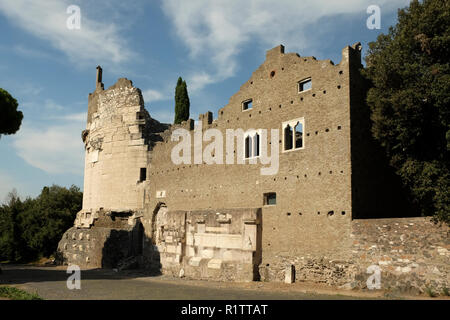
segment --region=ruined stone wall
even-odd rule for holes
[[[261,232],[260,223],[261,209],[233,209],[167,212],[166,208],[162,208],[155,214],[151,241],[153,245],[146,248],[145,256],[151,257],[149,269],[158,270],[162,273],[178,276],[185,276],[197,279],[212,279],[230,281],[248,281],[257,280],[259,276],[258,267],[261,257]]]
[[[262,207],[262,219],[263,231],[262,244],[264,265],[277,261],[281,256],[300,257],[310,253],[319,256],[342,256],[341,248],[347,246],[351,228],[352,207],[351,200],[351,182],[349,80],[349,52],[354,49],[348,47],[343,50],[343,58],[339,65],[334,65],[330,60],[319,61],[312,57],[301,57],[293,53],[286,54],[281,46],[268,51],[266,60],[252,75],[239,92],[232,96],[228,105],[219,110],[218,120],[210,121],[209,115],[202,115],[199,122],[203,123],[203,130],[210,128],[218,129],[225,135],[226,129],[279,129],[279,169],[277,174],[266,176],[260,175],[260,168],[268,165],[226,165],[186,164],[174,165],[171,160],[171,151],[178,142],[170,141],[170,130],[164,134],[165,141],[155,144],[149,170],[149,199],[144,217],[145,229],[149,226],[152,212],[159,202],[165,203],[169,210],[193,210],[221,208],[253,208]],[[282,122],[304,117],[304,149],[287,152],[282,151]],[[277,204],[273,206],[264,206],[263,194],[269,192],[277,192]],[[312,80],[312,90],[298,93],[298,82],[310,76]],[[242,102],[253,98],[253,109],[242,111]]]
[[[89,107],[87,129],[83,134],[86,149],[85,154],[85,163],[83,209],[85,211],[94,210],[102,207],[114,210],[121,209],[138,209],[143,207],[146,181],[140,181],[140,168],[146,168],[149,161],[148,144],[144,129],[149,120],[148,114],[145,110],[142,96],[140,90],[132,86],[131,80],[120,79],[117,83],[106,90],[98,87],[96,91],[89,96]]]
[[[294,258],[288,257],[282,257],[269,267],[261,265],[260,272],[263,281],[285,281],[285,271],[293,265],[295,269],[296,281],[309,281],[347,288],[367,288],[367,280],[373,273],[367,273],[367,268],[374,265],[380,268],[381,275],[380,288],[388,290],[397,290],[409,293],[425,293],[428,287],[436,293],[442,293],[443,288],[449,288],[450,282],[450,249],[449,230],[448,226],[440,226],[435,224],[428,218],[391,218],[387,219],[357,219],[352,222],[350,237],[352,242],[350,246],[346,248],[347,254],[337,259],[327,257],[299,256]]]
[[[58,245],[57,252],[57,259],[58,263],[67,265],[74,264],[84,268],[115,268],[120,261],[126,258],[136,254],[136,248],[139,247],[139,242],[144,240],[139,238],[135,217],[130,212],[120,213],[100,210],[95,213],[94,218],[91,225],[85,226],[76,225],[65,232]]]
[[[356,276],[357,285],[363,288],[369,275],[366,272],[368,265],[378,265],[381,270],[381,288],[386,289],[397,289],[409,291],[424,292],[428,286],[437,293],[442,293],[442,289],[450,287],[450,231],[448,226],[439,226],[430,221],[430,218],[399,218],[395,219],[373,219],[355,220],[352,224],[352,251],[353,259],[359,267],[359,271]]]

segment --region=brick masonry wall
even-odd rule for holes
[[[284,53],[283,47],[277,47],[267,52],[266,60],[236,94],[231,97],[227,106],[219,110],[218,119],[209,123],[205,116],[199,117],[204,129],[212,128],[220,130],[225,138],[225,129],[278,129],[280,133],[279,144],[279,171],[276,175],[264,176],[260,174],[261,164],[251,165],[220,165],[190,164],[174,165],[171,160],[171,150],[179,143],[170,141],[171,131],[164,132],[164,141],[155,144],[149,166],[149,183],[146,201],[147,210],[142,220],[146,231],[150,227],[152,213],[159,202],[163,202],[169,210],[198,210],[220,208],[262,208],[262,240],[263,264],[270,264],[285,255],[304,256],[308,255],[338,257],[344,255],[340,250],[349,240],[352,213],[351,194],[349,52],[354,49],[348,47],[343,49],[342,61],[336,66],[329,60],[317,60],[313,57],[301,57],[294,53]],[[304,149],[283,153],[282,136],[282,122],[303,117],[305,122],[303,139]],[[268,192],[277,192],[277,205],[264,207],[263,195]],[[298,82],[308,77],[312,77],[312,90],[298,93]],[[242,111],[242,101],[253,98],[253,109]],[[165,196],[157,196],[161,190]]]

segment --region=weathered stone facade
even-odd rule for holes
[[[268,51],[264,62],[251,77],[218,113],[218,118],[214,120],[211,112],[200,115],[197,126],[191,118],[179,125],[166,125],[152,119],[145,108],[141,92],[128,79],[122,79],[105,91],[103,87],[100,68],[95,92],[90,94],[87,128],[82,135],[86,148],[85,177],[83,208],[77,217],[75,228],[68,231],[59,245],[67,263],[90,261],[86,266],[103,268],[104,252],[91,246],[80,259],[73,250],[79,232],[94,232],[99,228],[122,230],[134,235],[129,237],[123,256],[140,254],[142,265],[163,273],[207,279],[283,281],[288,271],[295,265],[295,279],[323,282],[335,285],[364,286],[362,274],[367,263],[375,263],[384,267],[384,254],[398,262],[402,259],[387,253],[388,245],[374,256],[371,245],[394,234],[375,235],[379,230],[374,220],[359,219],[414,215],[414,211],[405,200],[398,180],[389,168],[381,152],[372,141],[369,129],[369,111],[364,102],[365,84],[361,76],[361,47],[359,43],[342,49],[342,61],[337,66],[332,62],[285,52],[282,45]],[[232,148],[217,156],[214,163],[208,163],[206,158],[196,159],[190,163],[174,164],[171,158],[172,152],[179,142],[172,139],[176,129],[185,129],[192,141],[203,141],[199,153],[208,152],[207,129],[213,129],[224,137],[224,144],[231,142]],[[260,170],[273,164],[262,164],[260,152],[254,159],[245,159],[245,135],[225,142],[226,132],[238,129],[254,134],[261,129],[268,130],[268,153],[279,158],[275,174],[263,175]],[[423,265],[444,264],[437,267],[442,276],[435,284],[442,287],[448,284],[448,269],[443,262],[432,255],[424,258]],[[116,227],[112,215],[100,217],[99,212],[129,212],[126,225]],[[443,230],[431,243],[448,249],[447,233]],[[97,237],[99,249],[109,236]],[[194,142],[190,150],[193,156],[197,147]],[[393,275],[398,269],[387,270]],[[231,165],[224,159],[234,159]],[[424,287],[422,279],[417,287]],[[90,253],[96,257],[87,259]]]

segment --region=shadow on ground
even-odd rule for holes
[[[2,273],[0,273],[0,285],[21,284],[32,282],[66,281],[70,274],[66,271],[67,267],[20,265],[14,265],[2,264]],[[123,271],[119,273],[114,271],[111,269],[86,269],[81,271],[83,280],[97,280],[128,279],[132,279],[155,276],[155,274],[141,270],[131,270]]]

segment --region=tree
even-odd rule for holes
[[[72,226],[77,212],[81,209],[82,203],[82,193],[77,187],[73,186],[68,189],[63,187],[54,185],[50,187],[44,187],[40,195],[34,199],[29,198],[22,202],[14,191],[9,195],[7,203],[0,208],[0,260],[21,261],[23,262],[32,260],[43,256],[48,257],[56,251],[58,243],[66,230]]]
[[[444,221],[450,224],[450,169],[449,162],[450,140],[450,12],[450,0],[425,0],[421,2],[413,0],[407,8],[398,11],[398,25],[390,28],[388,34],[381,34],[375,42],[370,43],[366,59],[366,68],[362,73],[371,81],[372,87],[368,90],[367,101],[371,109],[372,134],[385,150],[390,162],[410,191],[415,203],[420,209],[423,215],[434,215],[435,221]]]
[[[185,121],[189,119],[190,100],[189,99],[186,82],[179,76],[177,83],[175,91],[175,118],[174,123],[179,124],[183,121]]]
[[[19,129],[23,118],[23,113],[17,110],[18,106],[17,100],[12,97],[6,90],[0,88],[0,138],[2,134],[8,135],[16,133]]]

